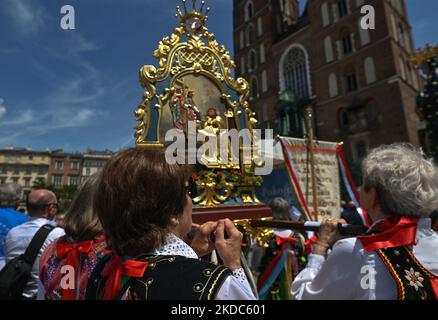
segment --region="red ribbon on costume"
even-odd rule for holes
[[[67,258],[65,265],[72,266],[74,271],[77,272],[78,268],[79,253],[87,253],[91,250],[94,240],[89,241],[75,242],[61,242],[57,244],[57,256],[61,259]],[[75,300],[75,289],[63,289],[62,294],[62,300]],[[74,286],[77,284],[75,282]]]
[[[113,300],[119,295],[121,288],[121,279],[123,275],[131,277],[142,277],[148,265],[148,261],[127,260],[123,261],[123,260],[120,256],[114,255],[106,265],[102,273],[103,276],[107,276],[108,278],[106,282],[104,295],[103,296],[103,300]]]
[[[260,277],[258,283],[258,289],[260,289],[264,284],[267,280],[268,278],[271,274],[274,268],[277,264],[283,254],[284,250],[287,248],[287,244],[290,243],[291,245],[295,245],[297,243],[297,239],[288,237],[282,237],[276,236],[275,240],[276,240],[277,245],[282,245],[281,249],[271,262],[266,268],[262,275]]]
[[[283,245],[287,244],[285,243],[291,243],[289,244],[294,245],[296,244],[298,240],[294,238],[288,237],[284,237],[276,236],[276,242],[278,246]]]
[[[316,237],[315,235],[305,241],[304,245],[306,254],[308,255],[312,253],[312,249],[311,247],[312,243],[314,243],[318,241],[317,235]]]
[[[374,230],[378,229],[384,231],[375,235],[357,236],[357,237],[362,243],[366,251],[371,251],[383,248],[390,248],[407,245],[414,245],[416,242],[416,232],[419,219],[408,218],[406,217],[390,216],[372,228]]]
[[[438,276],[433,276],[435,277],[430,277],[430,282],[434,293],[435,299],[436,300],[438,300]]]

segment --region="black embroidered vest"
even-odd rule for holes
[[[219,289],[227,276],[231,275],[231,271],[225,267],[212,264],[212,263],[198,259],[192,259],[180,256],[151,256],[141,258],[135,260],[148,261],[148,266],[142,278],[129,278],[124,284],[120,292],[118,299],[124,298],[130,300],[210,300],[214,299]],[[110,257],[106,257],[94,270],[89,282],[87,290],[86,298],[92,300],[101,300],[105,289],[105,284],[107,277],[102,276],[101,273]]]
[[[431,281],[437,277],[426,269],[416,258],[408,247],[404,246],[392,248],[384,248],[376,250],[376,252],[380,257],[397,284],[398,294],[398,300],[434,300],[436,299]]]

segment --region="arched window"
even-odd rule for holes
[[[369,84],[374,82],[377,80],[375,66],[374,60],[372,57],[368,57],[365,59],[364,66],[366,79],[366,83]]]
[[[356,72],[354,68],[352,67],[347,67],[345,73],[344,72],[345,85],[346,91],[349,92],[356,91],[358,88],[358,81]]]
[[[403,80],[406,80],[406,73],[404,63],[403,57],[401,56],[399,57],[400,73]]]
[[[402,7],[400,0],[392,0],[392,4],[394,8],[398,11],[399,14],[403,14]]]
[[[343,29],[341,33],[342,46],[343,50],[343,54],[345,55],[349,54],[353,51],[352,36],[349,30],[347,29]]]
[[[337,2],[337,6],[338,14],[339,18],[341,18],[347,15],[348,13],[348,9],[346,0],[338,0]]]
[[[257,22],[258,36],[262,36],[263,34],[263,24],[262,17],[259,17]]]
[[[291,46],[289,50],[285,51],[280,61],[280,86],[282,91],[288,90],[292,91],[296,98],[301,99],[308,99],[311,95],[310,78],[309,73],[308,56],[303,46],[295,44]]]
[[[399,41],[401,45],[401,46],[405,47],[406,43],[405,45],[405,32],[403,27],[401,23],[400,22],[398,26],[399,32]]]
[[[361,26],[361,22],[362,18],[360,18],[358,22],[359,27],[358,27],[360,39],[360,43],[362,47],[363,46],[369,43],[370,43],[370,34],[368,29],[363,29]]]
[[[325,1],[321,6],[321,10],[322,22],[323,27],[324,27],[330,24],[330,19],[329,14],[328,5]]]
[[[263,93],[267,91],[268,89],[267,73],[266,70],[263,70],[262,75],[261,73],[262,79],[262,91]]]
[[[264,63],[266,62],[265,47],[264,43],[263,42],[260,46],[260,63]]]
[[[417,78],[418,74],[416,69],[414,67],[412,70],[412,80],[414,88],[417,90],[419,89],[418,86],[418,80]]]
[[[249,52],[248,59],[248,67],[250,72],[256,70],[257,66],[257,54],[255,50],[253,49]]]
[[[249,46],[255,43],[256,39],[256,35],[255,28],[253,24],[249,24],[246,29],[246,35],[247,45]]]
[[[412,69],[408,61],[406,61],[406,68],[407,80],[409,84],[412,84]]]
[[[398,42],[399,40],[397,26],[395,17],[392,13],[391,18],[391,22],[393,31],[393,35],[395,40],[396,41]]]
[[[259,94],[258,86],[258,82],[256,77],[253,77],[251,80],[251,97],[253,98],[257,98]]]
[[[334,58],[333,50],[332,41],[330,36],[327,36],[324,40],[324,47],[326,59],[326,62],[331,62]]]
[[[245,6],[245,21],[247,21],[253,17],[254,13],[254,7],[252,1],[248,1],[246,5]]]
[[[329,81],[329,95],[330,97],[334,97],[338,95],[338,91],[337,78],[335,73],[331,73],[329,76],[328,83]]]

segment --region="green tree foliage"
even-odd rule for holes
[[[56,187],[52,184],[48,184],[45,179],[39,178],[34,183],[32,190],[42,189],[46,189],[54,192],[57,198],[59,206],[58,210],[58,214],[64,213],[69,207],[78,188],[79,187],[74,185],[68,186]]]

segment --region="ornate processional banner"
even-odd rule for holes
[[[318,141],[314,145],[314,162],[317,185],[318,219],[320,221],[328,219],[340,219],[340,188],[339,169],[337,155],[338,143]],[[280,137],[286,147],[289,157],[288,159],[295,174],[305,202],[304,206],[310,211],[311,216],[315,216],[313,210],[312,183],[311,157],[307,145],[307,141],[303,139],[294,138]]]

